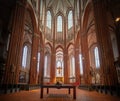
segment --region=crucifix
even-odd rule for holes
[[[61,67],[57,67],[58,73],[61,74],[62,67],[61,69]]]

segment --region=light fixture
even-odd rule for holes
[[[33,60],[36,60],[36,57],[34,55]]]
[[[120,17],[118,17],[114,20],[117,22],[120,21]]]

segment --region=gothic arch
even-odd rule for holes
[[[88,19],[89,21],[89,16],[91,12],[92,8],[91,9],[92,4],[93,3],[89,2],[86,7],[85,10],[84,15],[83,13],[83,17],[82,21],[83,19],[82,26],[83,32],[85,29],[86,27],[87,29]]]
[[[73,46],[75,45],[71,42],[70,42],[67,47],[68,50],[69,46],[73,45]]]
[[[64,47],[63,49],[62,45],[58,45],[56,48],[56,50],[59,48],[61,48],[63,51]]]
[[[58,16],[62,16],[63,22],[65,19],[65,18],[64,14],[60,11],[55,15],[56,21]]]
[[[47,11],[51,11],[50,12],[53,20],[54,14],[53,9],[51,8],[47,8],[46,13],[47,15]]]
[[[30,14],[31,17],[34,30],[34,33],[37,33],[38,32],[37,25],[37,21],[34,10],[33,10],[32,6],[28,3],[27,2],[27,7],[26,5],[28,12],[29,10]]]
[[[52,46],[50,42],[47,42],[46,45],[50,45],[49,46],[52,50]]]
[[[67,12],[66,10],[66,14],[68,17],[69,11],[71,11],[73,12],[73,16],[74,16],[74,12],[73,8],[68,8]]]
[[[45,44],[45,54],[47,51],[50,55],[52,51],[52,47],[50,43],[49,42]]]

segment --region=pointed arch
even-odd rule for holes
[[[52,46],[50,42],[48,42],[44,45],[46,46],[47,44],[52,50]]]
[[[64,56],[63,50],[61,46],[58,46],[56,50],[56,77],[63,77],[64,73],[64,61],[63,54]],[[61,82],[63,82],[62,80]]]
[[[71,42],[67,45],[67,50],[72,44],[73,46],[75,45]]]
[[[51,21],[52,23],[52,16],[50,10],[49,11],[48,9],[47,13],[46,17],[47,16],[46,21],[46,25],[50,30],[52,26],[52,25]]]
[[[59,45],[56,47],[56,51],[59,47],[60,48],[63,50],[64,49],[62,45]]]
[[[64,16],[63,13],[61,12],[60,11],[56,14],[56,16],[55,16],[55,25],[56,25],[56,29],[55,29],[55,38],[57,43],[62,43],[64,38],[64,21],[65,19],[64,19]],[[58,22],[60,22],[59,24]],[[59,19],[60,19],[60,20]],[[59,20],[59,21],[58,20]]]
[[[62,26],[63,26],[62,21],[62,16],[60,14],[57,18],[57,32],[62,32],[63,31]]]
[[[87,5],[83,14],[82,24],[82,28],[84,31],[86,27],[87,29],[87,26],[89,18],[90,13],[92,9],[92,3],[90,1]]]
[[[35,33],[37,33],[38,29],[37,31],[37,21],[35,13],[32,7],[29,3],[27,3],[27,7],[26,5],[28,12],[29,10],[30,14],[33,26],[34,32]]]
[[[67,16],[68,18],[68,29],[70,29],[73,25],[73,11],[71,10],[70,9]]]

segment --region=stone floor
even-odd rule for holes
[[[74,100],[72,94],[72,90],[70,95],[69,96],[68,91],[69,90],[63,89],[51,89],[49,90],[50,94],[46,94],[46,89],[44,92],[44,98],[42,99],[40,99],[40,90],[38,89],[34,90],[26,91],[21,91],[16,93],[1,95],[0,96],[0,101],[120,101],[120,97],[108,95],[99,93],[95,91],[91,91],[83,90],[78,89],[76,90],[77,96],[76,100]]]

